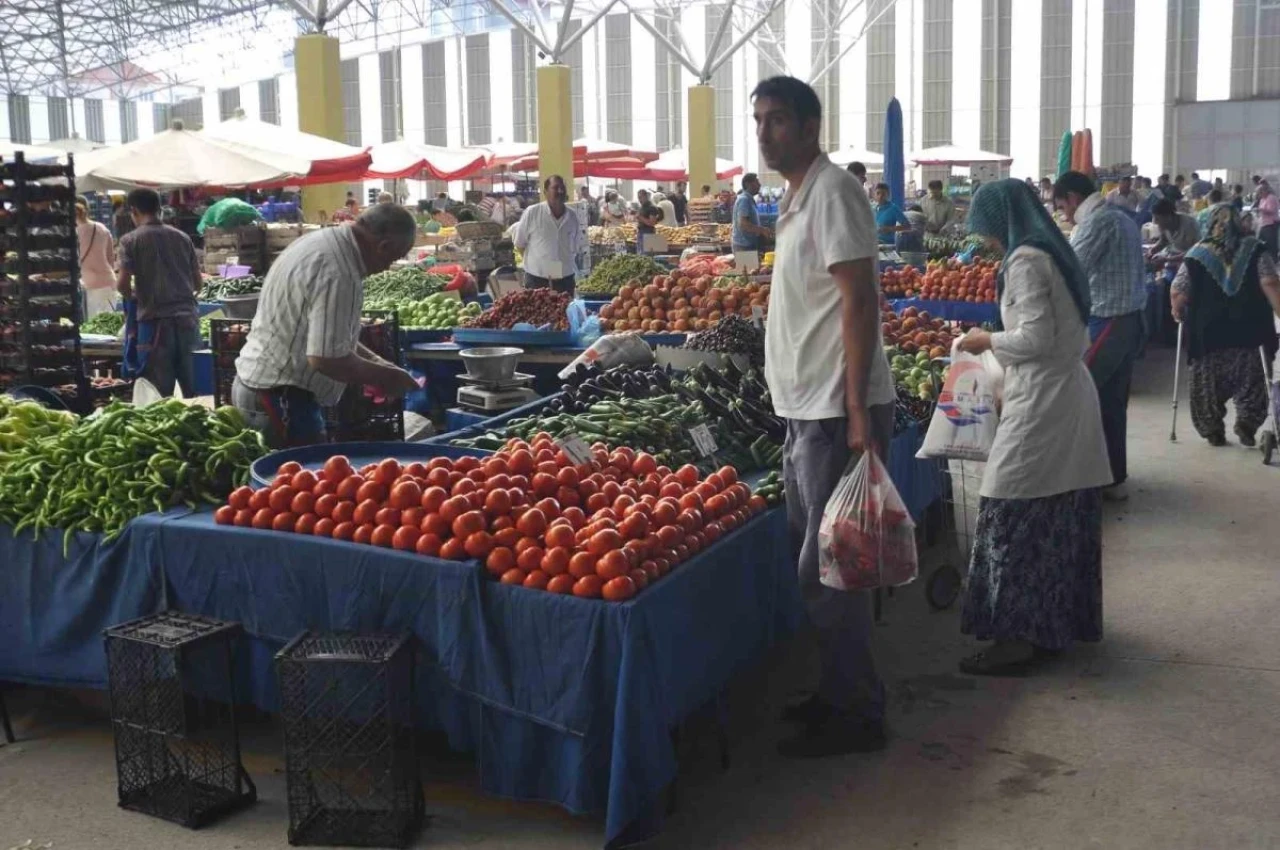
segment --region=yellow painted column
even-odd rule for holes
[[[339,141],[345,141],[339,48],[338,39],[320,34],[308,34],[295,39],[295,63],[299,127],[301,131]],[[316,222],[321,210],[329,217],[342,206],[345,200],[347,185],[343,183],[305,187],[302,193],[303,210],[306,222]]]
[[[554,64],[537,68],[537,97],[540,185],[550,175],[560,175],[564,180],[571,202],[574,198],[574,184],[572,142],[572,108],[570,68],[566,65]]]
[[[691,197],[698,197],[703,185],[717,186],[715,163],[716,140],[715,125],[715,91],[713,86],[704,84],[691,87],[688,92],[689,149],[687,153],[689,173],[689,187]]]

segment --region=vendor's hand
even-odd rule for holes
[[[850,405],[847,414],[848,419],[847,436],[848,447],[854,452],[863,453],[869,449],[874,450],[875,446],[872,438],[870,426],[869,413],[866,407]]]
[[[390,370],[389,379],[380,386],[391,398],[399,397],[421,388],[418,382],[408,372],[401,369]]]
[[[985,330],[977,329],[972,329],[959,341],[958,346],[961,351],[974,355],[978,355],[991,349],[991,334]]]

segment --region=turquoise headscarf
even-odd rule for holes
[[[1036,195],[1022,180],[1004,179],[983,184],[973,197],[967,222],[969,232],[998,239],[1005,247],[1006,255],[1024,244],[1044,251],[1052,257],[1062,275],[1083,321],[1088,324],[1091,311],[1091,297],[1087,274],[1073,250]],[[1002,295],[1005,283],[1003,266],[997,278],[997,292]]]
[[[1240,290],[1256,253],[1263,248],[1262,242],[1244,232],[1239,213],[1231,203],[1224,202],[1215,205],[1207,210],[1207,223],[1202,229],[1205,237],[1187,252],[1186,261],[1198,264],[1210,275],[1227,296],[1234,296]]]

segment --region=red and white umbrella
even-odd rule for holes
[[[246,117],[242,111],[237,110],[236,116],[200,131],[204,136],[219,141],[232,149],[251,156],[263,152],[274,155],[284,155],[301,159],[310,163],[299,178],[286,181],[293,185],[300,185],[354,181],[362,178],[371,161],[368,149],[350,146],[325,137],[285,128],[278,125]]]
[[[372,163],[365,177],[390,179],[397,178],[431,179],[445,181],[462,180],[477,175],[490,165],[491,155],[478,148],[458,149],[402,140],[373,146],[371,150]]]
[[[618,167],[610,168],[605,162],[605,172],[596,176],[620,179],[650,180],[660,182],[685,181],[689,180],[687,154],[683,149],[675,149],[662,154],[656,159],[639,168]],[[743,167],[723,159],[715,158],[716,180],[728,180],[743,173]]]

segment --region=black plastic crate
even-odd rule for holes
[[[214,406],[231,405],[231,388],[236,375],[236,361],[247,340],[251,325],[248,320],[219,318],[210,320],[209,340],[213,363]]]
[[[359,336],[360,342],[380,357],[399,366],[401,360],[400,337],[398,315],[396,311],[391,311],[363,311],[361,315],[361,328]]]
[[[290,824],[288,835],[291,844],[378,847],[407,847],[424,822],[424,801],[415,746],[412,645],[410,636],[303,633],[277,654],[285,741],[287,789]]]
[[[177,612],[167,612],[124,623],[105,631],[112,720],[117,763],[119,806],[196,828],[257,800],[256,788],[241,763],[234,694],[233,645],[241,630],[240,625]]]

